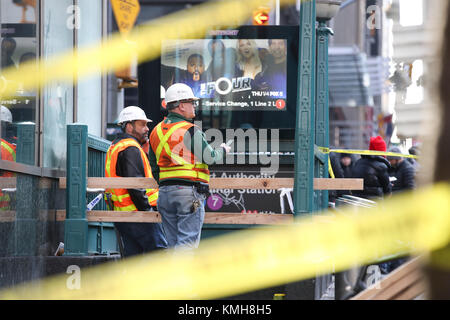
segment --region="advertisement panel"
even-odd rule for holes
[[[192,88],[195,95],[200,98],[200,108],[204,111],[285,111],[287,94],[287,39],[201,39],[183,40],[163,40],[161,60],[161,88],[162,96],[171,84],[180,82],[188,85]]]

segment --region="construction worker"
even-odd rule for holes
[[[217,150],[209,145],[204,134],[199,127],[192,122],[195,116],[195,105],[198,99],[190,87],[182,83],[175,83],[166,90],[165,98],[169,115],[153,129],[150,136],[150,145],[149,158],[154,178],[158,181],[159,185],[158,211],[160,212],[169,247],[185,248],[189,249],[198,247],[205,213],[205,200],[209,192],[209,184],[210,175],[207,162],[210,164],[221,161],[225,158],[225,154],[230,151],[230,147],[223,142]]]
[[[136,106],[130,106],[123,109],[119,115],[118,122],[122,129],[123,133],[118,136],[112,143],[106,155],[105,172],[105,177],[144,177],[148,178],[152,177],[151,168],[149,163],[147,154],[143,150],[142,145],[147,144],[149,129],[146,125],[153,120],[147,118],[144,111],[140,108]],[[125,222],[123,223],[114,223],[123,241],[123,255],[126,257],[168,247],[162,227],[160,223],[135,223]],[[158,189],[108,189],[113,205],[115,211],[154,211],[157,205]]]
[[[8,137],[2,134],[1,143],[1,160],[11,161],[16,162],[16,145],[13,137]],[[9,109],[2,105],[0,117],[1,121],[2,132],[6,132],[6,126],[12,124],[12,115]],[[0,210],[11,210],[11,196],[0,189]],[[6,178],[13,177],[16,175],[9,171],[0,170],[0,178]]]
[[[6,137],[2,133],[1,144],[1,159],[9,161],[16,161],[16,145],[13,137]],[[1,113],[0,118],[2,122],[2,128],[5,129],[7,128],[5,127],[12,124],[12,115],[9,109],[2,105],[1,108]],[[1,131],[6,132],[6,129]]]

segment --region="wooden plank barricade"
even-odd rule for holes
[[[211,189],[270,189],[293,188],[294,182],[293,178],[211,178],[209,185]],[[125,178],[127,177],[114,178],[88,177],[87,184],[87,188],[157,188],[158,186],[155,180],[151,178]],[[340,179],[314,178],[314,190],[363,190],[363,179],[348,179],[344,178]],[[63,177],[59,179],[59,188],[66,189],[67,179]]]
[[[81,124],[68,124],[67,129],[67,149],[66,178],[60,178],[60,188],[67,189],[66,196],[66,210],[58,210],[56,217],[58,221],[64,221],[65,225],[65,255],[88,255],[88,229],[89,223],[132,222],[160,222],[161,218],[159,212],[124,212],[101,210],[91,211],[87,210],[88,199],[93,196],[89,189],[107,189],[122,188],[129,189],[154,188],[158,186],[152,178],[103,178],[104,158],[110,142],[88,134],[87,125]],[[248,225],[267,225],[285,223],[290,223],[295,219],[293,214],[270,214],[206,212],[204,224],[218,226],[223,225],[241,227]],[[210,180],[210,189],[269,189],[294,188],[294,178],[218,178]],[[362,179],[323,179],[315,178],[314,183],[314,190],[360,190],[364,187]],[[10,187],[14,181],[5,181]],[[95,157],[90,157],[94,151],[98,153]],[[90,170],[93,165],[97,170]],[[99,206],[105,208],[104,203]],[[96,190],[97,194],[102,191]]]
[[[395,270],[384,278],[381,282],[361,292],[352,298],[350,300],[411,300],[423,295],[426,291],[426,281],[425,276],[422,270],[422,262],[420,256],[409,261]]]
[[[211,212],[205,213],[205,224],[272,224],[289,223],[293,221],[293,214],[254,214]],[[210,185],[210,189],[270,189],[293,188],[294,182],[294,178],[211,178]],[[138,211],[128,212],[94,210],[87,212],[87,220],[90,222],[160,222],[161,218],[159,212],[142,212]],[[94,189],[129,188],[155,188],[158,186],[155,180],[151,178],[109,178],[87,177],[87,187]],[[363,187],[363,179],[336,179],[316,178],[314,181],[314,190],[361,190]],[[59,178],[59,187],[65,190],[67,182],[67,178]],[[65,217],[65,211],[60,209],[57,213],[57,220],[62,221]]]

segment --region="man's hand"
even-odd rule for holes
[[[231,146],[228,145],[224,143],[223,143],[219,146],[225,149],[226,153],[229,153],[231,150]]]

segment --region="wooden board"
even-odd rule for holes
[[[16,187],[16,183],[17,179],[16,177],[0,177],[0,189],[10,188],[14,188]]]
[[[15,177],[0,177],[0,189],[4,189],[8,188],[9,189],[16,188],[17,186],[17,177],[13,176]],[[52,187],[53,180],[49,178],[39,177],[39,188],[42,189],[48,189]]]
[[[336,179],[326,178],[314,178],[314,189],[317,190],[363,190],[363,179],[358,179],[340,178]]]
[[[89,177],[87,180],[87,188],[109,188],[113,189],[118,188],[123,188],[127,189],[132,188],[154,188],[158,187],[158,186],[155,180],[151,178],[129,178],[125,177],[117,178]],[[67,187],[67,178],[59,178],[59,187],[63,189]]]
[[[210,189],[270,189],[293,188],[294,182],[294,178],[212,178],[210,181]],[[157,184],[155,180],[151,178],[102,178],[88,177],[87,184],[87,188],[124,188],[128,189],[133,188],[156,188]],[[314,178],[314,190],[363,190],[363,179],[340,179]],[[60,178],[59,183],[60,188],[66,188],[67,182],[67,178]]]
[[[261,225],[268,224],[266,225],[277,224],[286,224],[294,222],[294,216],[291,214],[253,214],[231,213],[221,213],[211,212],[205,214],[205,224],[257,224]]]
[[[144,212],[146,211],[128,212],[106,211],[93,210],[87,212],[88,221],[93,222],[145,222],[150,223],[161,222],[161,215],[157,212]]]
[[[408,300],[413,299],[424,293],[426,290],[426,281],[423,273],[421,269],[422,265],[420,256],[409,261],[389,274],[377,284],[363,291],[350,300]]]
[[[55,221],[58,211],[59,210],[51,209],[40,209],[38,213],[38,216],[30,219],[31,218],[24,218],[29,220],[33,219],[37,219],[39,221]],[[0,222],[16,222],[14,221],[21,219],[25,219],[23,218],[17,218],[16,213],[16,211],[6,211],[0,210]],[[65,214],[65,210],[61,210],[64,211],[64,216]]]
[[[14,211],[0,211],[0,222],[11,222],[15,221],[16,217],[16,212]]]
[[[293,214],[252,214],[230,213],[226,213],[206,212],[204,223],[207,224],[256,224],[254,225],[284,224],[293,222],[294,218]],[[105,211],[94,210],[87,212],[87,220],[90,222],[135,222],[148,223],[161,222],[161,215],[157,212],[147,212],[143,211],[129,212]],[[66,216],[66,210],[58,210],[56,214],[56,221],[64,221]]]

